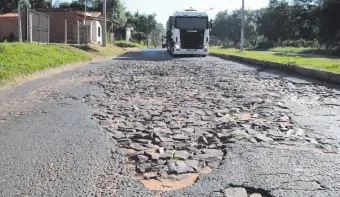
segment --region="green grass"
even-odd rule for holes
[[[339,49],[324,49],[320,48],[302,47],[275,47],[277,48],[272,48],[267,51],[269,51],[273,52],[290,53],[301,54],[314,55],[325,56],[340,57],[340,53]]]
[[[132,42],[120,41],[116,41],[115,44],[116,45],[120,47],[127,48],[138,48],[143,49],[141,48],[145,48],[147,47],[141,44]]]
[[[57,44],[45,45],[18,43],[0,43],[0,83],[6,82],[19,76],[26,75],[49,68],[71,63],[91,60],[99,56],[104,57],[119,55],[125,53],[125,52],[122,48],[114,46],[102,47],[95,45],[86,45],[82,46],[78,45],[67,45]]]
[[[334,58],[328,58],[308,57],[294,56],[286,55],[282,54],[268,53],[253,51],[242,51],[242,52],[237,49],[225,49],[218,47],[211,47],[210,51],[215,53],[231,55],[245,57],[254,59],[259,60],[279,63],[292,65],[296,65],[309,68],[327,71],[333,72],[340,73],[340,59]]]
[[[310,53],[310,51],[314,51],[318,50],[313,48],[297,47],[277,47],[269,49],[269,51],[273,52],[277,52],[294,53]]]
[[[92,59],[98,57],[108,57],[117,56],[122,54],[126,52],[123,48],[113,45],[109,44],[105,47],[103,47],[99,45],[94,44],[91,44],[87,45],[69,45],[77,49],[83,50],[83,51],[87,53],[88,56]]]

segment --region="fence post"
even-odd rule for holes
[[[78,20],[77,25],[77,40],[79,46],[80,43],[80,24]]]
[[[21,16],[21,11],[20,7],[21,5],[19,0],[18,5],[18,39],[21,44],[22,42],[22,31]]]
[[[65,19],[65,44],[67,44],[67,19]]]
[[[48,14],[48,27],[47,40],[47,44],[51,43],[50,42],[50,17]]]
[[[29,43],[29,9],[27,6],[26,11],[26,42]]]
[[[41,26],[40,19],[40,13],[37,13],[38,17],[38,44],[40,44],[41,31],[40,27],[41,29],[40,24]]]
[[[32,28],[33,30],[32,23],[32,14],[33,13],[29,12],[29,29],[28,27],[29,31],[29,43],[32,43],[33,39],[33,32]]]

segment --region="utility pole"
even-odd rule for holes
[[[85,26],[86,20],[86,16],[87,8],[86,3],[87,5],[87,0],[85,0],[84,4],[85,10],[84,24]]]
[[[18,32],[19,30],[18,35],[19,33],[18,38],[19,42],[22,43],[22,32],[21,17],[21,13],[20,0],[18,0]]]
[[[147,48],[149,48],[149,34],[148,30],[149,26],[149,15],[147,18]]]
[[[102,31],[103,31],[102,35],[103,39],[102,43],[104,44],[101,44],[105,47],[106,47],[107,39],[106,41],[107,35],[107,23],[106,8],[107,4],[106,0],[103,0],[103,24]]]
[[[140,31],[139,18],[139,11],[137,8],[137,16],[138,28],[137,41],[138,43],[140,40]]]
[[[84,7],[85,5],[85,12],[84,21],[84,25],[86,25],[86,29],[86,35],[85,33],[86,37],[86,44],[90,43],[89,42],[89,38],[88,25],[87,26],[86,24],[87,10],[87,0],[85,0]]]
[[[245,18],[244,13],[244,0],[242,0],[242,9],[241,13],[242,11],[241,16],[242,14],[241,19],[241,43],[240,50],[243,51],[244,49],[244,23],[245,23],[244,19],[245,21],[244,16]]]

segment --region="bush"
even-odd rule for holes
[[[5,38],[0,39],[0,42],[6,42],[4,41],[9,42],[13,42],[17,39],[15,39],[15,35],[11,32],[9,36],[7,37],[3,37]]]
[[[263,41],[259,43],[258,44],[256,48],[257,49],[269,49],[273,47],[273,44],[270,42],[267,41]]]
[[[283,42],[281,46],[292,47],[303,47],[308,48],[306,47],[318,48],[319,46],[319,44],[317,40],[305,40],[301,39],[299,40],[290,40]]]
[[[117,41],[116,40],[115,45],[123,48],[144,48],[146,47],[142,45],[137,43],[131,42],[121,41]]]

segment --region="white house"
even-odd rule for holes
[[[89,31],[90,33],[89,38],[89,42],[91,43],[95,43],[102,44],[103,39],[102,30],[103,32],[102,27],[103,17],[101,14],[101,12],[85,12],[78,12],[78,21],[82,24],[88,25],[90,30]],[[108,24],[119,25],[120,22],[114,19],[115,20],[107,20],[107,22]],[[113,35],[109,33],[108,35],[112,36],[110,35]]]
[[[135,29],[131,26],[127,26],[126,29],[126,33],[125,38],[126,36],[126,42],[130,42],[132,35],[132,33],[131,32]]]
[[[85,16],[85,12],[78,12],[78,20],[80,23],[80,24],[84,25],[84,24],[89,26],[89,31],[90,33],[89,38],[89,42],[92,43],[102,44],[103,39],[102,32],[102,24],[103,18],[101,14],[101,12],[86,12],[86,18]]]

